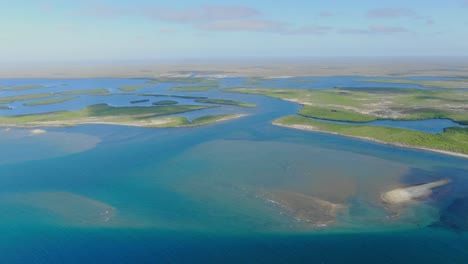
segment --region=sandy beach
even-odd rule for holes
[[[9,127],[30,128],[57,127],[67,127],[86,124],[116,125],[123,126],[146,127],[186,127],[201,126],[199,125],[193,125],[187,124],[170,126],[172,125],[164,126],[173,122],[177,122],[179,117],[172,117],[150,118],[140,120],[131,120],[127,121],[121,119],[126,117],[118,116],[120,117],[93,117],[76,119],[55,121],[32,122],[19,125],[20,124],[1,124],[0,122],[0,127],[11,128]],[[229,115],[219,119],[212,123],[217,123],[247,116],[247,114],[237,114],[233,115]],[[39,129],[35,129],[30,133],[35,134],[40,134],[46,131]]]

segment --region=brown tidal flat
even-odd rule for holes
[[[259,196],[269,203],[283,211],[298,221],[305,224],[309,228],[317,228],[329,226],[335,224],[338,213],[339,213],[347,208],[345,204],[337,204],[311,196],[296,192],[288,191],[261,191]]]

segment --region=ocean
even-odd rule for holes
[[[396,147],[334,135],[296,130],[270,125],[276,118],[295,113],[300,108],[296,104],[262,96],[231,94],[215,90],[205,92],[180,94],[237,100],[257,104],[255,109],[227,106],[182,114],[190,119],[213,113],[246,113],[248,117],[203,127],[158,129],[102,125],[85,125],[63,128],[45,128],[45,133],[32,135],[30,129],[14,128],[0,130],[0,263],[320,263],[468,263],[468,202],[468,163],[466,159],[428,152]],[[443,178],[450,179],[451,183],[437,189],[420,203],[392,208],[381,202],[380,193],[399,186],[419,184]],[[117,106],[126,105],[138,95],[116,94],[108,96],[84,96],[65,103],[28,108],[16,103],[0,114],[9,115],[65,109],[79,109],[85,105],[104,102]],[[66,89],[109,87],[115,94],[117,85],[129,85],[145,81],[136,79],[42,80],[17,80],[2,80],[1,85],[34,83],[47,84],[57,90],[56,83],[67,83]],[[268,85],[316,89],[323,85],[364,85],[348,77],[327,77],[316,83],[296,83],[279,80]],[[420,130],[440,131],[449,121],[426,120]],[[161,84],[141,92],[174,93],[166,91],[171,84]],[[243,83],[241,78],[224,79],[221,87],[235,87]],[[416,121],[410,125],[412,129],[419,129]]]

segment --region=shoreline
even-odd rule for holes
[[[202,124],[187,124],[178,126],[168,127],[158,127],[161,128],[182,128],[197,127],[206,126],[219,123],[226,121],[232,120],[240,118],[247,116],[250,116],[247,114],[231,114],[233,115],[228,115],[221,118],[210,123]],[[152,127],[155,128],[159,128],[157,127]]]
[[[342,134],[334,132],[330,132],[318,129],[312,126],[304,125],[287,125],[274,121],[273,120],[272,124],[278,126],[295,129],[321,133],[330,134],[353,138],[360,139],[391,146],[398,147],[406,148],[416,150],[421,150],[431,152],[463,158],[468,159],[468,154],[454,152],[443,150],[434,149],[422,147],[407,145],[395,143],[387,142],[366,137],[352,136]]]
[[[222,118],[216,121],[215,123],[220,122],[236,119],[241,118],[249,115],[247,114],[231,114],[233,115],[229,115]]]
[[[23,125],[13,124],[0,124],[0,127],[5,128],[36,128],[59,127],[71,127],[79,125],[93,124],[104,125],[111,125],[128,126],[146,128],[177,128],[192,127],[196,127],[219,123],[220,122],[236,119],[243,117],[248,116],[248,114],[233,114],[221,118],[210,123],[204,124],[197,124],[191,125],[190,123],[186,124],[177,125],[171,126],[164,126],[165,124],[169,124],[172,122],[177,122],[180,117],[176,116],[170,117],[164,117],[151,120],[143,121],[132,121],[120,122],[109,120],[82,119],[78,119],[66,121],[49,121],[34,123],[27,124]]]

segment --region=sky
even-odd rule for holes
[[[20,0],[14,1],[0,0],[0,64],[11,63],[149,61],[187,59],[244,59],[267,58],[345,57],[406,56],[468,56],[468,0],[391,0],[372,1],[368,0],[333,0],[325,1],[303,0],[227,0],[221,1],[169,0],[163,1],[151,0]]]

